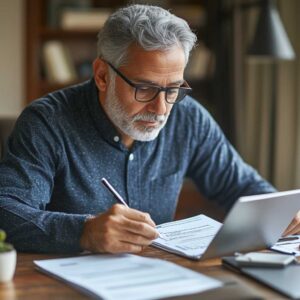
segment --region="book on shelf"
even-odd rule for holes
[[[190,59],[188,64],[186,68],[185,75],[186,78],[192,80],[197,80],[209,78],[212,75],[214,67],[214,56],[212,52],[202,43],[200,43],[191,53]]]
[[[186,20],[192,28],[199,28],[205,25],[206,21],[206,11],[201,5],[191,4],[186,4],[182,5],[173,5],[171,9],[171,12],[177,16],[182,18]]]
[[[77,75],[76,71],[75,66],[70,53],[67,47],[61,42],[56,40],[48,41],[43,45],[43,57],[45,69],[46,76],[49,82],[54,83],[63,83],[61,84],[72,82],[77,80]]]
[[[62,11],[61,18],[61,22],[60,24],[62,29],[69,30],[98,30],[103,26],[105,22],[111,14],[112,10],[108,8],[102,8],[100,9],[96,8],[94,9],[82,10],[66,9]]]
[[[47,25],[50,27],[55,28],[59,27],[60,18],[61,12],[65,9],[88,9],[93,6],[92,5],[92,0],[47,0]]]

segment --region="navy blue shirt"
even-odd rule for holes
[[[166,125],[155,140],[148,142],[135,141],[130,151],[122,144],[118,133],[103,111],[98,99],[98,92],[93,79],[85,83],[52,93],[30,104],[20,116],[8,141],[6,154],[0,165],[0,228],[6,230],[10,241],[18,250],[25,251],[54,252],[75,252],[81,250],[79,242],[85,220],[90,214],[94,215],[108,210],[116,201],[100,182],[102,177],[106,177],[125,199],[130,207],[149,213],[157,224],[173,220],[178,197],[184,177],[190,177],[206,197],[215,201],[228,210],[239,196],[246,195],[273,192],[274,188],[259,176],[257,172],[243,161],[226,139],[218,126],[206,110],[197,102],[189,97],[178,104],[174,105]]]

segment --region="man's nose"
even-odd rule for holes
[[[165,115],[167,112],[167,107],[168,103],[165,100],[165,91],[161,91],[156,97],[156,98],[152,100],[149,104],[149,111],[150,111],[158,115]]]

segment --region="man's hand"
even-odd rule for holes
[[[293,234],[300,234],[300,211],[298,211],[296,215],[285,231],[284,230],[283,236],[285,236]]]
[[[106,212],[89,219],[85,223],[80,242],[82,249],[94,252],[101,252],[118,253],[127,252],[136,253],[141,251],[145,247],[149,245],[154,239],[158,237],[158,233],[155,228],[155,224],[152,220],[149,214],[141,212],[137,210],[126,207],[120,204],[115,204]]]

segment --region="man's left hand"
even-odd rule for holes
[[[292,221],[286,229],[283,234],[283,236],[285,236],[293,234],[300,234],[300,211],[298,211],[296,215],[293,219]]]

